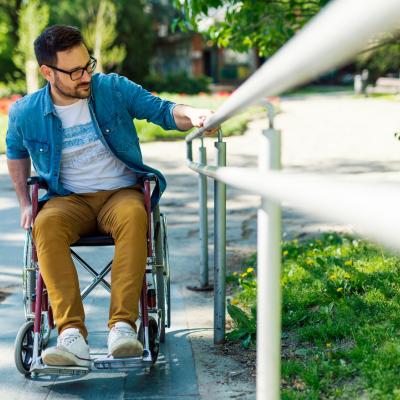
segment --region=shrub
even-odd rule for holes
[[[144,80],[143,84],[146,89],[151,91],[158,92],[182,93],[189,94],[197,94],[201,92],[209,93],[210,78],[204,76],[194,77],[190,77],[186,74],[181,72],[182,73],[172,74],[165,77],[155,74],[151,74]]]

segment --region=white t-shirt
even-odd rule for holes
[[[57,114],[61,120],[63,129],[63,139],[60,178],[61,183],[66,189],[76,193],[87,193],[114,189],[133,185],[137,182],[136,174],[130,170],[107,149],[102,143],[97,135],[90,113],[87,99],[81,99],[71,105],[63,106],[54,105]]]

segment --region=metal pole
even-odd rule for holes
[[[225,280],[226,276],[226,185],[216,180],[214,182],[214,273],[214,344],[222,344],[225,339],[225,325],[226,291],[226,284]],[[226,166],[226,143],[223,142],[221,129],[219,129],[218,136],[218,141],[215,143],[217,166],[222,167]]]
[[[279,203],[270,200],[262,199],[258,214],[258,229],[257,246],[258,250],[257,261],[257,400],[278,400],[280,396],[280,350],[281,328],[281,289],[280,285],[281,265],[281,211]],[[280,132],[273,128],[273,110],[269,106],[268,111],[270,123],[270,127],[263,131],[259,157],[259,170],[264,171],[280,169],[281,138]]]
[[[207,191],[207,176],[203,174],[199,174],[199,212],[200,228],[199,232],[200,244],[200,286],[187,286],[187,289],[193,291],[209,291],[213,290],[213,286],[209,284],[209,274],[208,251],[208,213],[207,202],[208,198]],[[202,137],[201,139],[201,145],[199,148],[199,161],[201,165],[207,165],[207,151]]]
[[[207,178],[204,174],[199,174],[199,191],[200,199],[199,197],[200,208],[199,212],[200,216],[200,241],[201,245],[200,264],[200,287],[203,288],[209,287],[209,283],[208,280],[209,276],[208,267],[209,269],[208,260],[208,220],[207,197]],[[207,158],[206,149],[203,142],[203,139],[201,139],[201,146],[199,149],[199,159],[201,164],[206,165],[207,163]]]

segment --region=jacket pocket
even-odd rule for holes
[[[48,173],[50,169],[50,148],[48,143],[40,141],[34,140],[24,140],[24,144],[27,149],[29,153],[35,168],[40,176],[41,171],[43,173]]]

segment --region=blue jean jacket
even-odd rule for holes
[[[157,176],[157,184],[152,195],[152,208],[157,204],[166,187],[165,177],[158,171],[144,164],[142,158],[138,137],[132,118],[145,119],[167,130],[177,129],[172,111],[176,104],[166,100],[160,99],[128,79],[116,74],[94,74],[91,83],[92,91],[89,100],[89,109],[98,135],[103,144],[120,160],[139,177],[151,172]],[[50,94],[50,85],[48,84],[40,90],[24,97],[13,104],[9,113],[9,121],[6,139],[6,154],[8,159],[12,160],[30,157],[37,173],[48,183],[48,193],[40,200],[45,200],[55,196],[67,195],[72,193],[63,187],[59,180],[62,146],[62,124],[56,113]]]

